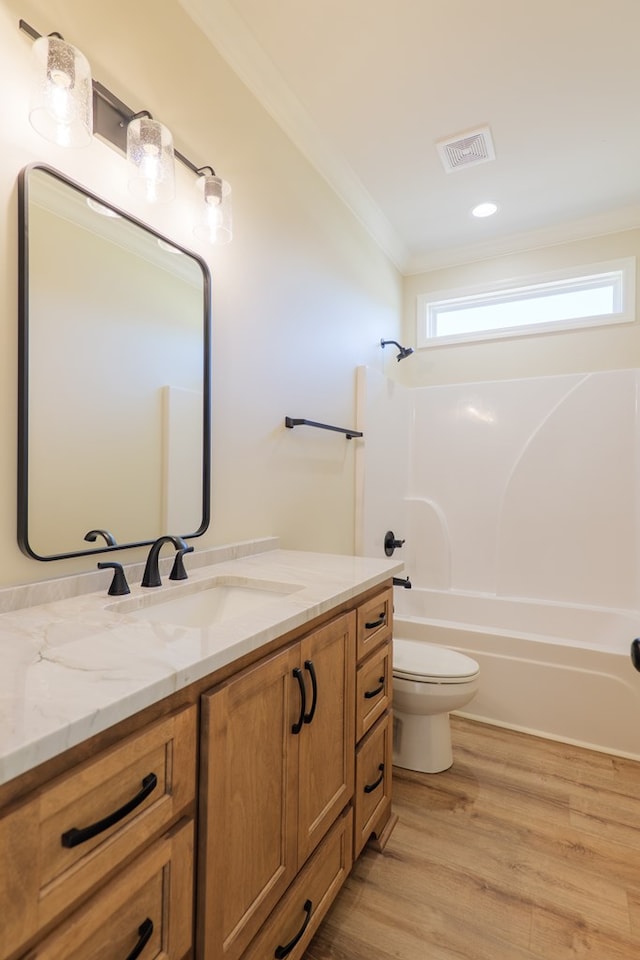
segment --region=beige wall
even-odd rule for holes
[[[0,7],[0,78],[4,92],[0,109],[0,585],[16,584],[92,568],[98,558],[42,564],[22,556],[16,543],[17,289],[17,173],[28,162],[44,161],[208,259],[213,275],[213,441],[212,524],[200,546],[271,534],[280,535],[284,546],[351,553],[354,540],[354,443],[339,436],[302,427],[291,431],[283,428],[285,414],[352,426],[355,414],[355,367],[360,364],[382,365],[379,339],[400,336],[402,284],[399,274],[325,182],[320,178],[194,27],[178,5],[168,0],[113,1],[99,8],[85,0],[2,0]],[[17,27],[20,16],[42,33],[58,30],[88,56],[95,76],[135,109],[148,109],[172,129],[177,147],[198,164],[210,163],[233,185],[235,241],[215,252],[197,245],[190,228],[196,202],[192,175],[178,168],[178,200],[169,208],[151,212],[136,205],[126,190],[126,161],[97,140],[84,150],[66,151],[45,142],[30,127],[27,119],[30,41]]]
[[[508,338],[473,343],[434,347],[416,351],[415,355],[401,364],[403,381],[410,385],[422,385],[505,379],[635,367],[640,366],[640,326],[637,322],[568,332]],[[633,256],[640,262],[640,229],[553,246],[408,277],[404,281],[403,341],[413,346],[416,341],[416,300],[418,295],[432,291],[448,290],[530,275],[567,267]]]

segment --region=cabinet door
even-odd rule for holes
[[[224,960],[239,957],[296,874],[296,832],[295,765],[299,735],[292,734],[292,726],[300,715],[301,698],[299,685],[292,672],[299,664],[299,649],[297,644],[250,668],[202,697],[201,789],[199,857],[200,956],[208,960]]]
[[[353,795],[354,778],[355,712],[355,613],[349,613],[320,628],[301,641],[301,664],[306,685],[307,712],[299,740],[299,794],[298,865],[299,869]]]

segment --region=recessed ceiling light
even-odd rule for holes
[[[111,208],[104,205],[95,200],[87,195],[86,200],[87,205],[95,212],[103,216],[111,218],[120,218],[119,213]]]
[[[182,255],[183,251],[177,247],[161,238],[157,238],[157,242],[159,247],[164,250],[173,254]]]
[[[483,202],[473,208],[471,212],[474,217],[483,218],[490,216],[496,213],[498,209],[498,205],[493,202]]]

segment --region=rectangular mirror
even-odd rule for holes
[[[37,560],[54,560],[148,544],[167,532],[191,538],[203,534],[209,523],[210,451],[210,273],[205,262],[45,165],[32,164],[19,175],[19,364],[18,541],[23,552]]]

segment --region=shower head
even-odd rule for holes
[[[387,340],[381,339],[380,344],[383,349],[387,344],[392,344],[399,348],[399,352],[396,358],[398,362],[403,359],[409,356],[414,352],[412,347],[404,347],[394,340]]]

